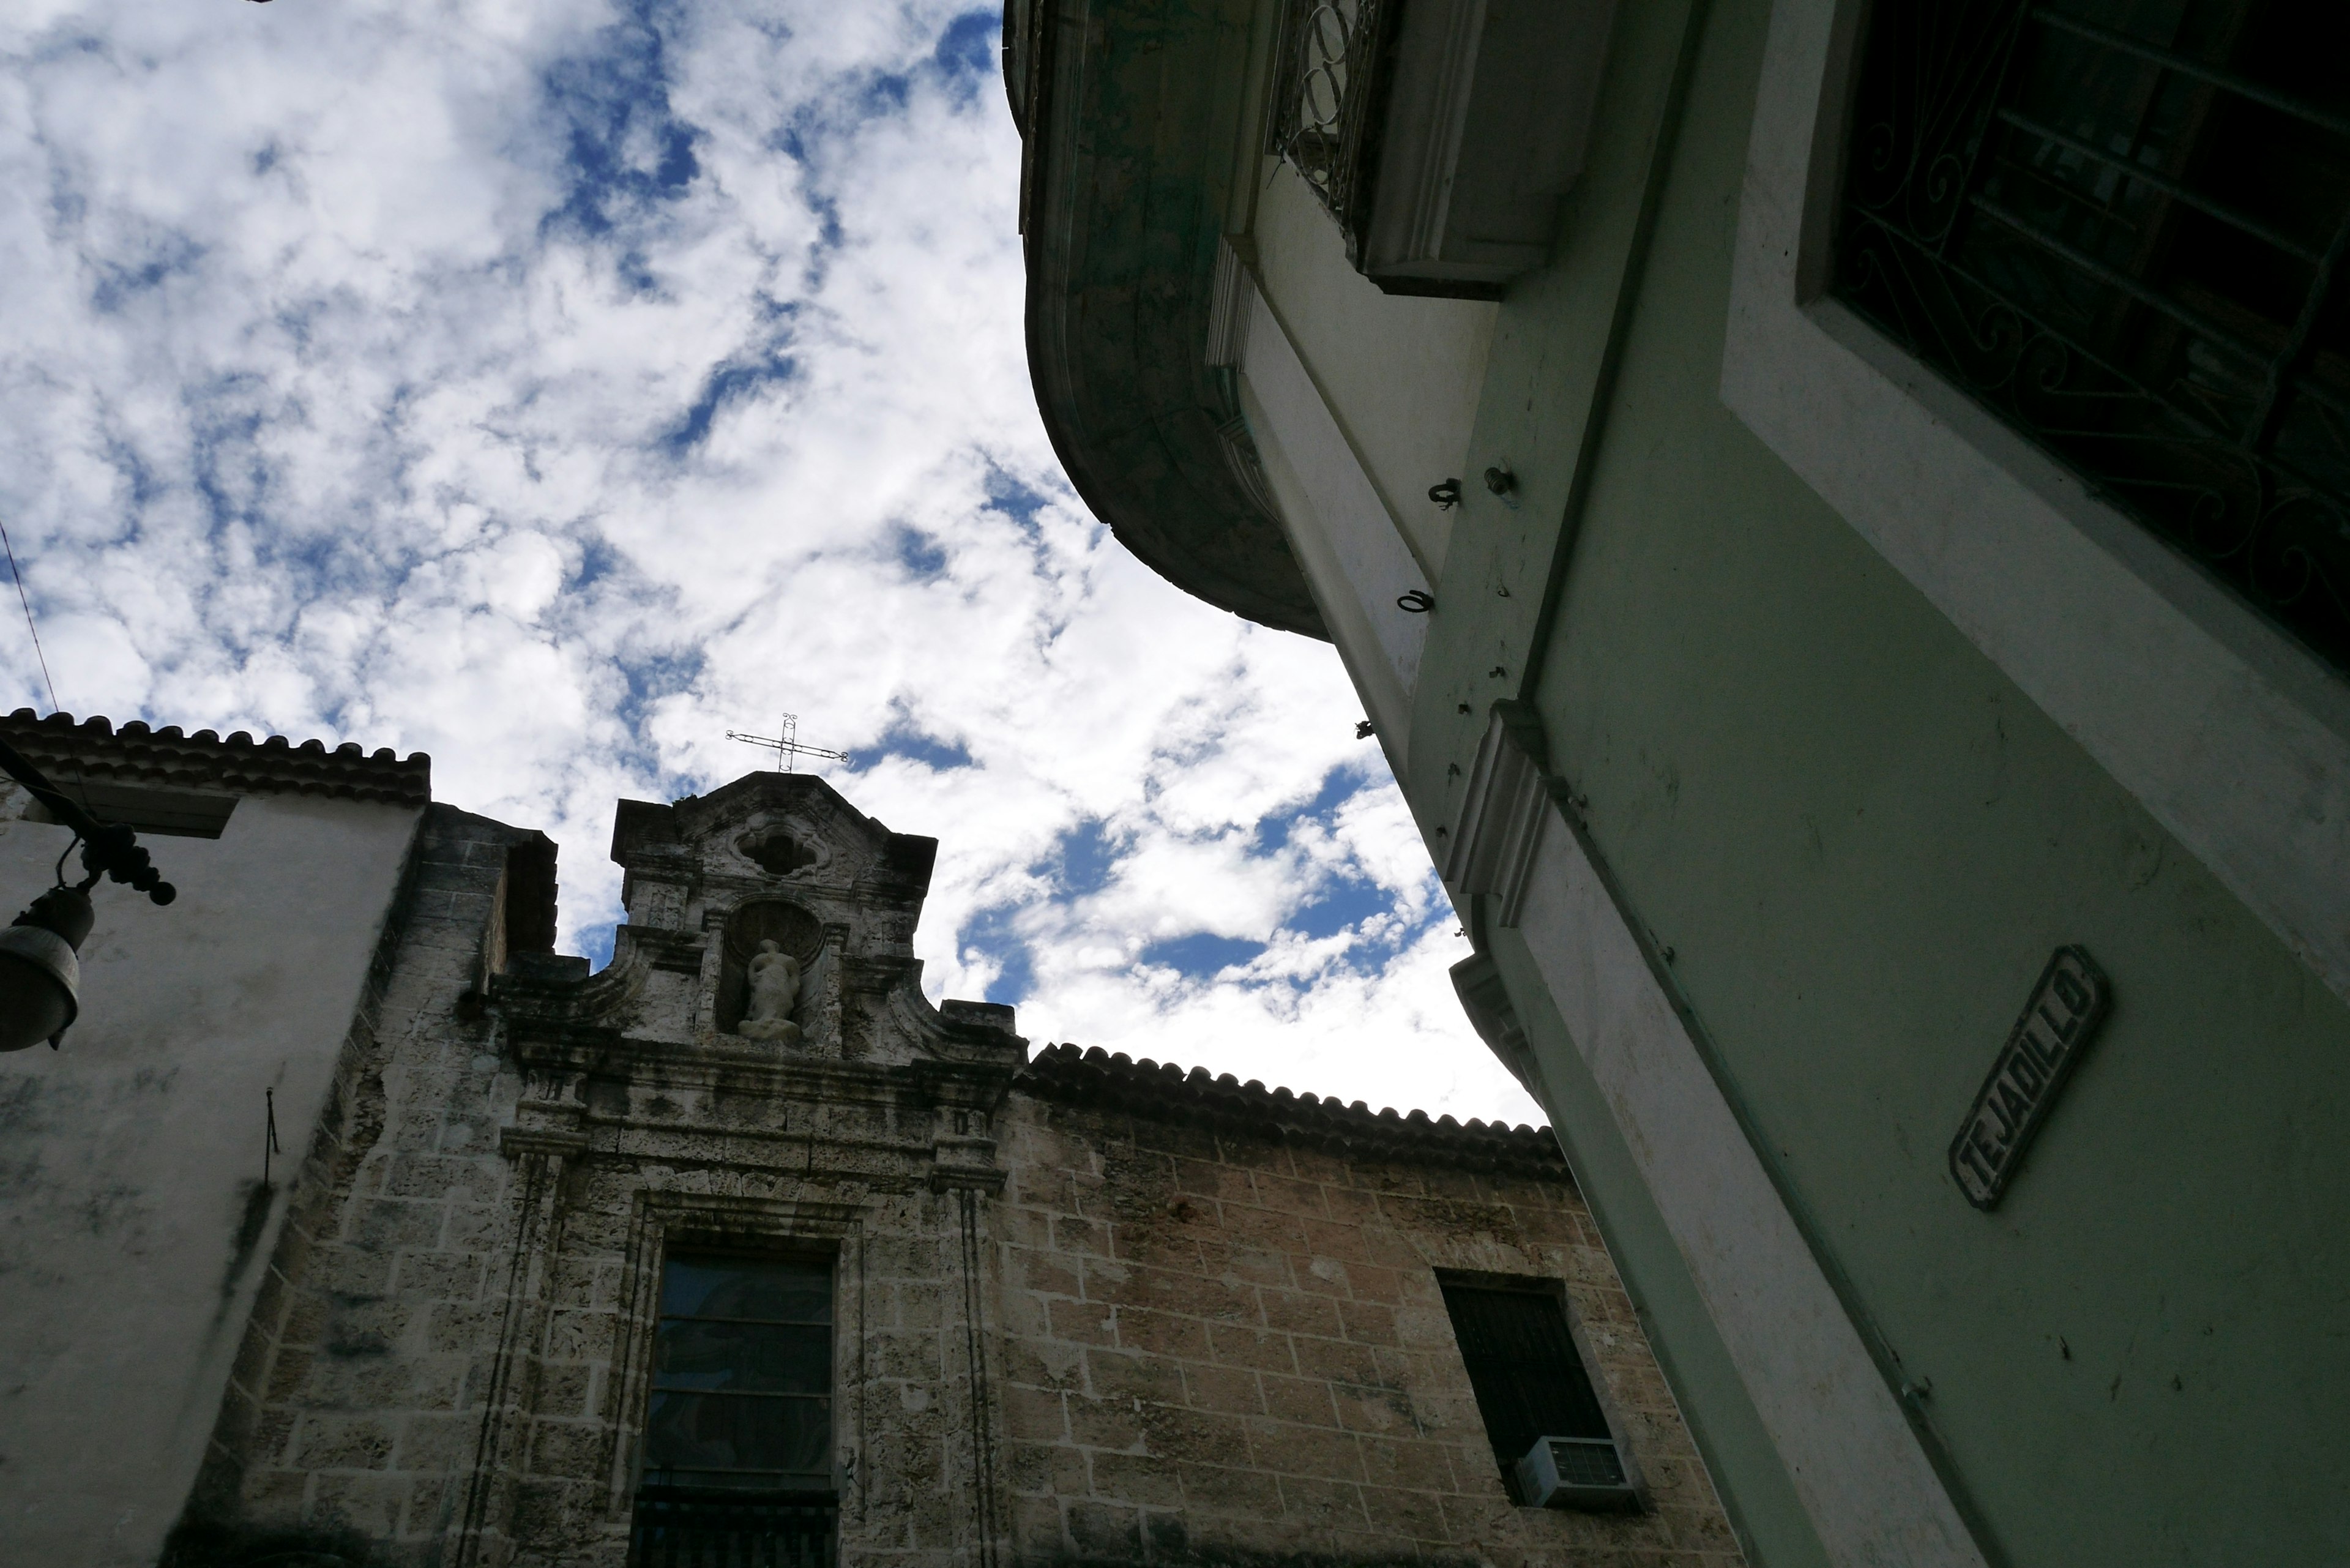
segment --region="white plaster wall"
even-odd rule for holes
[[[293,1179],[316,1125],[421,813],[411,808],[293,795],[243,798],[219,840],[157,836],[144,840],[180,898],[165,909],[111,883],[96,891],[97,925],[83,949],[82,1013],[57,1053],[44,1046],[0,1056],[0,1563],[76,1568],[152,1563],[192,1486]],[[49,883],[67,830],[19,820],[22,796],[0,803],[0,919],[9,919]],[[275,1089],[280,1145],[264,1226],[238,1245],[262,1173],[265,1089]]]
[[[1347,441],[1432,586],[1440,576],[1453,513],[1441,511],[1427,500],[1428,487],[1448,477],[1470,478],[1461,470],[1481,395],[1498,306],[1486,302],[1388,296],[1351,268],[1340,231],[1294,170],[1276,160],[1265,160],[1253,227],[1258,284]]]
[[[1239,387],[1243,411],[1294,552],[1393,766],[1400,775],[1408,754],[1410,701],[1425,641],[1428,617],[1399,608],[1399,597],[1432,587],[1272,312],[1252,290]]]

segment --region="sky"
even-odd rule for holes
[[[1017,137],[1003,102],[996,11],[942,4],[704,0],[9,0],[0,26],[0,494],[59,705],[70,712],[431,753],[435,797],[558,839],[564,950],[608,958],[620,877],[607,857],[614,800],[701,794],[764,763],[727,730],[770,733],[788,711],[805,741],[848,753],[816,770],[889,827],[941,841],[917,947],[926,993],[1015,1003],[1022,1032],[1399,1108],[1532,1122],[1541,1116],[1468,1028],[1445,971],[1470,950],[1333,649],[1196,602],[1139,565],[1089,514],[1060,472],[1035,407],[1022,344]],[[52,710],[21,616],[0,618],[0,702]]]

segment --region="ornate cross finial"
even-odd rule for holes
[[[782,714],[778,737],[769,738],[729,730],[727,739],[775,750],[777,755],[777,771],[795,772],[796,757],[802,755],[843,762],[848,761],[847,753],[799,742],[796,739],[797,715],[789,712]]]

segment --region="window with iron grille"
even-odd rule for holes
[[[1890,0],[1873,8],[1856,94],[1832,286],[1840,299],[2077,472],[2095,491],[2202,566],[2334,667],[2350,672],[2350,312],[2334,284],[2350,231],[2350,6],[2295,0]]]
[[[1352,254],[1358,246],[1367,205],[1370,155],[1376,144],[1376,115],[1384,84],[1380,78],[1389,32],[1399,7],[1393,0],[1290,0],[1284,14],[1270,134],[1272,152],[1292,164],[1345,233]]]
[[[1575,1348],[1555,1283],[1539,1281],[1503,1285],[1440,1280],[1443,1297],[1505,1487],[1517,1497],[1516,1465],[1542,1437],[1609,1440],[1611,1430],[1588,1374]],[[1612,1481],[1625,1480],[1619,1469]]]
[[[828,1262],[702,1253],[671,1256],[664,1265],[630,1560],[632,1568],[677,1568],[721,1562],[732,1568],[830,1568],[837,1515],[832,1469],[832,1272]]]

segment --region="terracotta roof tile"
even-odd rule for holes
[[[420,752],[401,759],[387,747],[369,753],[349,742],[330,751],[317,738],[296,744],[277,734],[257,741],[242,731],[224,738],[209,729],[185,735],[177,725],[153,729],[139,721],[116,727],[102,715],[78,721],[65,713],[39,717],[30,709],[19,709],[0,722],[0,734],[55,781],[76,767],[82,776],[200,791],[300,794],[421,806],[431,801],[431,759]]]
[[[1555,1179],[1568,1176],[1563,1155],[1549,1129],[1471,1119],[1464,1125],[1448,1115],[1431,1119],[1425,1111],[1370,1110],[1365,1103],[1340,1101],[1206,1072],[1061,1043],[1037,1052],[1014,1084],[1040,1098],[1098,1106],[1149,1119],[1212,1126],[1361,1158],[1471,1166]]]

